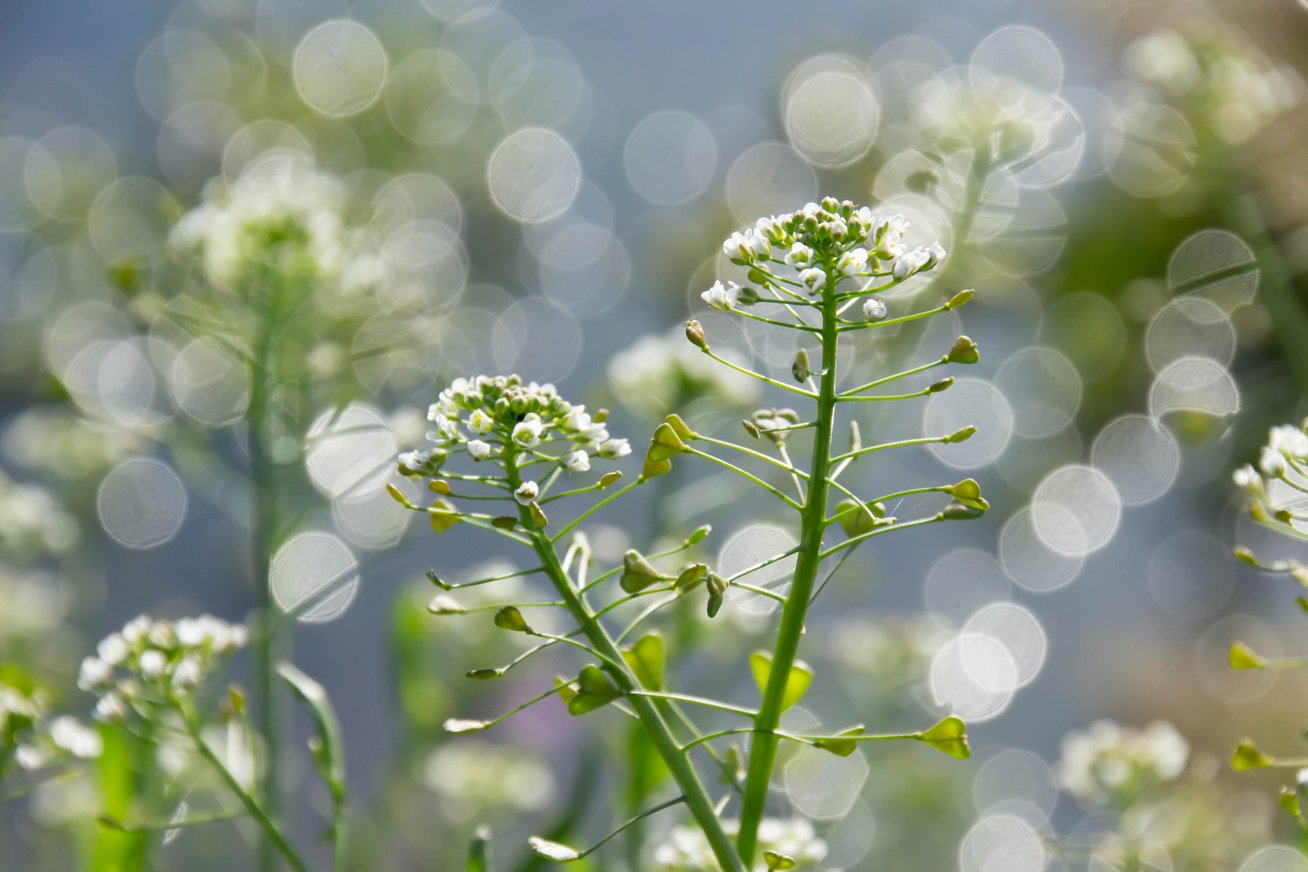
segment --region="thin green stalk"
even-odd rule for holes
[[[605,668],[610,677],[627,696],[631,706],[680,789],[691,815],[704,833],[717,860],[725,872],[747,872],[746,867],[723,829],[711,799],[692,763],[682,751],[663,715],[660,701],[631,693],[641,688],[638,681],[626,667],[621,653],[603,625],[589,610],[561,565],[553,543],[563,534],[551,539],[544,531],[536,529],[528,508],[520,507],[520,517],[525,528],[531,531],[532,545],[556,589],[595,650],[606,662]],[[511,449],[505,454],[505,469],[510,484],[516,489],[521,483],[514,454]]]
[[[758,828],[765,812],[779,741],[778,730],[789,676],[795,661],[812,592],[819,571],[829,485],[827,474],[830,467],[831,444],[836,402],[838,320],[836,296],[837,272],[830,269],[822,300],[822,375],[817,400],[816,430],[813,442],[808,493],[802,508],[800,545],[788,602],[783,606],[769,677],[755,724],[756,732],[749,757],[737,847],[746,864],[752,865],[757,846]]]
[[[255,609],[251,642],[251,663],[258,731],[263,739],[266,757],[260,790],[263,809],[275,819],[279,808],[279,720],[276,701],[276,664],[278,660],[278,616],[271,600],[269,569],[275,546],[274,537],[278,524],[275,487],[275,464],[271,454],[271,394],[274,381],[272,354],[276,317],[271,307],[261,320],[254,348],[247,422],[251,480],[253,489],[252,562]],[[277,866],[274,840],[265,836],[259,847],[259,869],[270,872]]]
[[[286,839],[268,812],[240,783],[221,760],[217,757],[202,737],[196,719],[188,712],[182,710],[182,717],[194,747],[211,766],[228,789],[238,800],[263,831],[268,844],[288,862],[298,872],[309,872],[309,868]]]

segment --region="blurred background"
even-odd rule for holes
[[[444,737],[443,719],[500,712],[574,666],[561,655],[492,686],[463,680],[464,670],[510,659],[490,620],[429,616],[427,569],[452,579],[482,577],[514,557],[488,536],[432,533],[386,496],[396,453],[423,444],[426,407],[454,376],[518,372],[611,415],[610,430],[640,449],[657,422],[676,409],[699,429],[740,437],[739,419],[785,401],[707,367],[680,334],[685,318],[700,317],[714,345],[779,378],[788,373],[796,346],[701,304],[699,291],[741,272],[720,251],[732,230],[829,194],[910,219],[912,241],[949,249],[929,299],[975,287],[969,307],[849,351],[850,384],[935,358],[965,332],[983,355],[951,391],[861,416],[865,444],[978,425],[979,436],[948,451],[915,447],[855,469],[846,483],[868,494],[975,476],[993,507],[982,521],[881,539],[842,567],[818,602],[805,652],[820,676],[793,725],[917,730],[950,710],[968,719],[975,755],[964,764],[920,748],[870,748],[850,759],[795,754],[783,767],[784,804],[815,825],[828,869],[1301,869],[1294,823],[1275,809],[1276,780],[1229,772],[1230,752],[1245,735],[1297,755],[1305,689],[1296,673],[1229,671],[1226,649],[1237,638],[1268,656],[1308,650],[1293,592],[1232,559],[1237,541],[1271,559],[1300,549],[1247,521],[1229,472],[1255,457],[1270,425],[1301,419],[1308,380],[1308,52],[1308,6],[1291,0],[1164,4],[945,0],[914,4],[486,2],[482,0],[50,0],[9,6],[0,41],[0,660],[38,676],[67,710],[88,711],[94,700],[71,689],[79,659],[135,614],[244,616],[252,606],[245,369],[197,299],[198,269],[169,236],[183,214],[278,160],[329,175],[344,220],[382,278],[369,292],[306,321],[279,453],[296,522],[274,560],[273,577],[314,604],[296,611],[295,663],[326,686],[341,713],[355,803],[357,868],[455,869],[476,824],[491,822],[501,869],[528,869],[527,833],[593,841],[633,796],[626,764],[643,753],[610,711],[578,719],[544,705],[478,738]],[[727,570],[784,548],[791,527],[718,470],[689,463],[587,525],[601,562],[714,525],[702,555]],[[74,868],[93,824],[94,784],[64,779],[0,808],[5,868]],[[775,629],[766,600],[735,597],[717,620],[678,616],[681,674],[748,702],[746,655]],[[1064,740],[1102,718],[1135,729],[1170,721],[1184,765],[1087,786]],[[159,868],[226,868],[236,825],[189,829],[154,856]],[[640,844],[590,868],[699,869],[654,853],[674,821],[653,821]],[[306,762],[293,763],[306,840],[321,802]],[[1104,725],[1080,746],[1124,739]]]

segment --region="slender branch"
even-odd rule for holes
[[[697,449],[692,446],[687,446],[688,452],[716,463],[744,477],[775,496],[797,511],[801,510],[801,505],[778,489],[749,472],[727,461],[703,451]]]

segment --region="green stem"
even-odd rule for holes
[[[746,864],[752,865],[757,846],[758,829],[764,814],[779,742],[778,730],[789,676],[795,661],[813,588],[819,571],[829,486],[827,475],[830,466],[832,433],[835,413],[838,327],[836,292],[836,271],[831,268],[822,301],[822,375],[817,401],[816,430],[813,443],[808,494],[802,508],[800,545],[791,588],[781,614],[769,677],[755,724],[756,732],[749,757],[737,847]]]
[[[530,512],[526,507],[520,507],[520,516],[524,527],[531,531],[531,542],[551,581],[596,652],[604,659],[606,671],[628,698],[631,706],[680,789],[691,815],[704,833],[717,860],[725,872],[746,872],[746,867],[723,829],[710,796],[689,759],[682,751],[662,713],[667,703],[631,693],[641,689],[639,682],[625,666],[625,662],[615,643],[599,620],[591,613],[560,563],[553,543],[563,534],[557,534],[553,540],[542,531],[535,528]],[[505,472],[514,489],[521,485],[514,452],[510,448],[505,454]]]
[[[250,795],[225,765],[214,753],[201,736],[198,724],[191,714],[183,710],[182,717],[194,747],[211,766],[230,791],[239,801],[264,832],[267,843],[289,863],[298,872],[309,872],[309,868],[286,839],[271,817],[254,797]]]
[[[266,757],[260,790],[263,809],[275,819],[280,804],[279,787],[279,719],[277,710],[275,669],[278,658],[278,617],[271,601],[269,571],[278,521],[275,500],[275,464],[271,454],[271,394],[274,377],[272,370],[272,351],[276,318],[271,309],[260,320],[260,328],[254,344],[248,417],[248,440],[254,503],[252,525],[252,567],[255,590],[255,610],[252,621],[251,664],[259,732],[263,740]],[[268,872],[276,868],[276,856],[272,837],[262,839],[259,850],[259,869]]]

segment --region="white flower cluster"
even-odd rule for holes
[[[1070,733],[1062,739],[1059,778],[1064,788],[1079,799],[1100,804],[1111,804],[1133,798],[1157,785],[1177,779],[1184,771],[1189,755],[1189,744],[1170,723],[1156,721],[1141,729],[1127,728],[1108,720],[1097,720],[1086,731]]]
[[[427,436],[437,447],[400,454],[399,465],[404,474],[433,474],[449,454],[461,450],[475,461],[503,458],[506,450],[548,459],[571,472],[588,472],[592,458],[616,459],[632,453],[628,440],[612,438],[604,425],[606,414],[590,415],[583,405],[574,405],[561,398],[552,384],[525,383],[516,375],[456,379],[429,408],[428,419],[435,427]],[[525,505],[536,497],[531,491],[537,485],[528,481],[518,499]]]
[[[24,692],[5,684],[0,684],[0,751],[10,751],[16,768],[26,771],[34,771],[68,758],[91,759],[98,758],[102,751],[102,741],[98,733],[71,716],[61,715],[45,723],[45,706],[37,695]],[[0,769],[5,761],[0,756]]]
[[[706,395],[733,405],[748,406],[757,394],[756,384],[752,379],[718,365],[686,341],[681,330],[666,334],[644,336],[611,359],[608,369],[609,386],[620,403],[651,418],[660,418],[675,410],[678,403]]]
[[[103,426],[61,409],[55,410],[37,407],[25,410],[10,420],[0,440],[0,448],[5,458],[16,465],[62,482],[96,480],[119,462],[142,451],[144,440],[140,434],[132,430]]]
[[[1236,143],[1247,141],[1266,123],[1297,103],[1303,90],[1302,78],[1289,66],[1276,66],[1252,44],[1230,31],[1207,28],[1185,34],[1171,29],[1163,29],[1137,39],[1124,51],[1124,66],[1137,79],[1160,90],[1168,97],[1203,113],[1207,123],[1226,141]]]
[[[34,559],[45,555],[63,553],[75,546],[81,534],[77,521],[60,503],[50,491],[39,485],[15,482],[0,471],[0,550],[23,559]]]
[[[758,833],[758,852],[773,851],[792,858],[796,869],[809,868],[822,861],[828,853],[827,843],[819,838],[810,822],[801,818],[783,819],[765,818],[760,823]],[[666,842],[656,848],[654,856],[659,872],[720,872],[720,868],[702,831],[697,828],[679,827],[672,828]],[[736,835],[740,822],[733,820],[723,820],[723,828],[730,835]],[[766,872],[766,862],[760,860],[755,864],[753,872]]]
[[[833,657],[851,669],[872,676],[875,682],[873,689],[884,692],[901,690],[926,681],[932,661],[951,636],[927,615],[882,618],[853,617],[839,622],[830,637],[830,648]]]
[[[1263,474],[1270,478],[1282,478],[1292,470],[1302,475],[1308,467],[1308,431],[1302,428],[1286,424],[1271,428],[1267,443],[1262,449],[1259,460],[1259,467]],[[1236,471],[1236,484],[1247,489],[1260,484],[1251,467],[1246,467]]]
[[[126,624],[121,631],[107,636],[98,644],[96,654],[82,660],[77,684],[80,689],[99,695],[96,716],[106,720],[122,720],[128,716],[134,700],[158,700],[157,691],[163,690],[166,696],[188,694],[215,668],[219,659],[247,645],[247,628],[206,615],[195,618],[184,618],[174,622],[139,616]]]
[[[546,807],[554,796],[555,784],[549,767],[537,757],[518,748],[473,739],[454,743],[445,743],[432,752],[423,765],[421,775],[423,783],[439,797],[450,815],[457,820],[469,821],[493,811],[511,809],[517,812],[533,812]]]
[[[217,178],[205,188],[203,202],[180,219],[169,239],[175,250],[200,252],[207,279],[217,286],[238,290],[250,277],[270,270],[281,275],[299,274],[313,280],[339,285],[347,292],[376,281],[376,258],[353,254],[360,238],[347,230],[342,216],[344,192],[340,182],[317,169],[301,155],[275,151],[254,162],[230,185]]]
[[[4,652],[13,641],[34,639],[58,629],[63,622],[71,604],[71,594],[66,583],[59,577],[30,569],[22,570],[0,562],[0,602],[4,603],[4,608],[0,608],[0,652]]]
[[[723,244],[723,251],[733,262],[772,277],[775,267],[785,267],[794,272],[798,283],[812,296],[822,293],[830,281],[838,282],[844,279],[890,277],[899,282],[937,265],[946,254],[938,242],[926,247],[907,248],[904,238],[909,225],[900,215],[878,216],[868,207],[826,197],[820,203],[810,202],[797,212],[760,218],[753,226],[732,234]],[[751,303],[753,292],[734,283],[717,282],[701,296],[711,309],[726,310]]]
[[[1069,110],[1053,96],[1014,79],[988,74],[976,75],[948,72],[936,77],[924,85],[914,103],[913,120],[916,128],[930,140],[931,147],[947,153],[965,151],[982,147],[993,151],[992,157],[1005,164],[1042,153],[1051,145],[1058,123]],[[961,196],[965,180],[955,167],[947,162],[941,166],[943,182],[948,189],[943,199]]]

